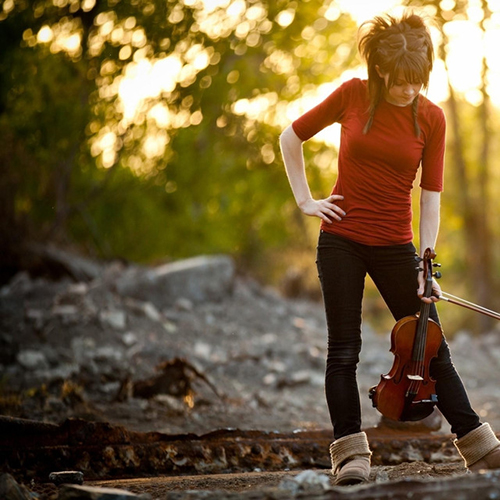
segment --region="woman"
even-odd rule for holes
[[[428,84],[433,62],[433,47],[429,31],[421,17],[408,12],[402,18],[378,17],[360,27],[359,49],[367,64],[368,80],[353,79],[344,83],[320,104],[293,122],[280,136],[282,153],[287,173],[296,202],[304,214],[322,219],[317,251],[317,266],[323,294],[328,328],[328,348],[325,383],[326,397],[335,438],[329,449],[336,484],[353,484],[366,481],[369,476],[371,454],[365,432],[361,432],[361,413],[356,371],[361,345],[361,308],[365,276],[370,275],[396,320],[416,313],[420,308],[420,299],[431,303],[431,318],[439,323],[435,303],[441,291],[435,282],[433,298],[423,298],[424,276],[416,271],[412,229],[411,188],[421,166],[419,238],[421,258],[426,248],[434,248],[439,228],[440,194],[443,188],[445,137],[445,120],[443,111],[420,93]],[[471,406],[462,382],[452,362],[444,336],[437,357],[431,361],[430,374],[436,381],[437,405],[458,438],[453,441],[469,469],[500,468],[500,443],[488,424],[482,424]],[[319,200],[312,197],[305,172],[302,143],[335,121],[341,124],[341,140],[338,161],[338,178],[330,196]]]

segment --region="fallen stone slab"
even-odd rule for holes
[[[117,279],[115,283],[116,290],[120,295],[130,297],[151,303],[160,308],[173,306],[179,299],[186,299],[195,303],[199,303],[207,301],[218,301],[230,295],[234,287],[235,273],[235,264],[231,257],[224,255],[217,255],[213,256],[200,256],[167,264],[154,268],[130,268],[124,271]]]
[[[50,473],[56,470],[68,470],[83,471],[86,480],[126,477],[143,477],[160,475],[205,474],[252,471],[302,470],[312,468],[331,468],[327,449],[332,439],[331,431],[311,430],[290,433],[266,432],[254,430],[222,429],[202,435],[191,434],[169,435],[155,432],[149,433],[132,432],[122,427],[100,422],[91,422],[79,419],[70,419],[59,425],[6,417],[0,417],[0,469],[28,480],[34,477],[46,481]],[[373,453],[373,465],[389,465],[418,460],[429,463],[441,463],[461,461],[450,436],[400,432],[390,429],[371,428],[366,430]]]

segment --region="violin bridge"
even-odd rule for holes
[[[422,381],[424,380],[422,376],[418,375],[407,375],[407,377],[409,380],[416,381]]]

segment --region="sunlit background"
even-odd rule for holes
[[[118,57],[127,61],[133,53],[133,60],[127,64],[123,75],[101,89],[102,97],[110,97],[118,93],[123,118],[118,131],[104,129],[100,131],[92,146],[93,156],[100,156],[104,167],[111,167],[116,159],[116,147],[117,135],[132,123],[150,118],[163,130],[199,124],[203,118],[202,111],[172,113],[166,105],[159,103],[148,109],[146,118],[144,103],[165,93],[173,92],[178,84],[187,87],[195,81],[197,74],[213,63],[214,52],[197,43],[187,47],[179,46],[166,57],[151,59],[145,49],[147,38],[144,31],[132,17],[118,24],[112,11],[97,17],[98,32],[93,38],[90,50],[98,53],[106,39],[123,44]],[[500,0],[489,0],[488,5],[492,13],[483,31],[479,24],[484,20],[480,0],[472,0],[467,10],[467,19],[456,18],[446,24],[446,33],[449,38],[448,73],[452,86],[475,106],[481,102],[482,96],[478,89],[481,84],[481,54],[486,54],[489,68],[488,91],[494,105],[500,106],[500,58],[497,53],[500,42]],[[259,22],[262,33],[268,29],[267,10],[258,2],[248,9],[242,0],[183,0],[186,6],[199,6],[197,21],[201,30],[211,37],[226,36],[233,31],[250,46],[259,44],[259,35],[249,33]],[[244,98],[232,104],[235,114],[245,115],[254,120],[264,121],[283,128],[302,113],[327,95],[342,81],[354,76],[365,77],[364,67],[347,71],[339,80],[323,84],[307,92],[295,102],[281,101],[277,93],[262,94],[253,99]],[[323,15],[325,20],[333,23],[343,11],[349,13],[358,24],[382,13],[400,14],[404,8],[398,0],[338,0],[329,4]],[[29,43],[49,44],[52,52],[64,51],[77,56],[81,48],[81,38],[70,21],[62,21],[55,27],[44,26],[36,33],[25,33]],[[444,102],[448,96],[447,74],[442,61],[437,59],[427,96],[434,102]],[[145,139],[143,146],[145,155],[151,159],[162,156],[169,141],[168,133],[159,132]],[[292,61],[288,55],[278,51],[269,57],[268,64],[287,72]],[[280,12],[275,21],[284,28],[293,22],[296,10],[291,8]],[[339,135],[329,132],[318,135],[318,139],[337,145]],[[456,4],[454,0],[442,0],[439,7],[450,12],[450,20]],[[170,14],[170,21],[174,23],[181,21],[184,14],[181,9],[174,8]],[[431,6],[418,10],[427,15],[431,22],[436,10]],[[95,0],[84,0],[81,8],[89,10],[94,6]],[[7,0],[2,7],[6,13],[14,4],[14,0]],[[239,76],[235,73],[227,76],[236,83]],[[434,38],[439,36],[437,29],[432,29]],[[107,73],[105,66],[100,73]],[[113,73],[112,63],[109,72]]]
[[[309,406],[292,395],[321,390],[322,353],[326,347],[319,281],[315,263],[319,219],[305,216],[296,205],[279,152],[280,132],[347,79],[366,75],[355,44],[359,25],[381,13],[401,14],[403,0],[4,0],[0,4],[0,372],[0,414],[61,421],[64,415],[91,419],[177,426],[175,432],[199,432],[207,414],[217,415],[217,428],[234,425],[226,420],[228,397],[248,419],[268,418],[278,394],[288,394],[281,407],[305,419],[289,419],[290,429],[310,428]],[[427,96],[443,108],[447,122],[445,178],[437,252],[443,291],[500,312],[500,0],[404,0],[428,19],[437,52]],[[500,364],[500,322],[442,301],[437,305],[447,339],[456,341],[472,390],[493,378]],[[235,293],[220,302],[196,303],[197,292],[176,290],[178,296],[163,301],[162,277],[153,285],[155,296],[141,289],[155,267],[203,255],[223,255],[223,267],[201,271],[216,281],[213,298],[228,293],[228,261],[236,265]],[[303,145],[310,191],[317,198],[328,196],[336,180],[339,127],[334,125]],[[363,302],[363,331],[380,333],[385,343],[395,321],[373,283],[367,278]],[[170,377],[165,367],[174,355],[183,368],[173,365],[187,391],[185,412],[171,396],[157,398],[148,388]],[[495,393],[474,390],[481,417],[495,417]],[[415,243],[418,248],[419,179],[413,189]],[[198,379],[211,396],[192,399],[191,383]],[[135,381],[147,388],[149,402],[137,398]],[[365,365],[372,374],[380,352]],[[375,345],[373,336],[366,335],[368,350]],[[111,413],[103,412],[106,401],[113,407]],[[471,335],[485,334],[479,343]],[[215,386],[223,397],[214,399]],[[86,398],[94,390],[98,400]]]
[[[234,256],[240,269],[274,285],[292,269],[296,276],[315,273],[311,264],[318,222],[301,216],[295,204],[281,163],[278,139],[281,130],[347,79],[367,75],[356,49],[357,27],[377,14],[389,13],[398,16],[408,4],[428,20],[437,51],[427,96],[445,109],[448,122],[447,167],[439,256],[450,266],[460,289],[467,289],[486,306],[498,296],[500,265],[496,250],[500,237],[495,215],[499,210],[500,144],[500,0],[321,0],[272,2],[264,0],[168,0],[153,2],[128,2],[116,0],[42,0],[37,3],[5,0],[0,9],[0,38],[6,49],[1,53],[0,118],[1,135],[6,139],[0,159],[8,168],[0,184],[0,192],[7,216],[0,223],[0,240],[11,241],[11,253],[16,253],[18,234],[37,240],[60,242],[101,257],[156,262],[206,253],[228,253]],[[339,126],[332,126],[321,133],[304,148],[312,191],[320,196],[328,193],[335,180]],[[302,288],[317,290],[317,276],[311,276]]]

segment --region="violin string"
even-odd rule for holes
[[[418,342],[417,349],[416,372],[417,376],[424,377],[424,366],[427,330],[426,325],[427,327],[430,310],[430,304],[424,302],[422,305],[417,327]],[[430,259],[427,263],[427,273],[426,284],[424,294],[427,298],[432,294],[432,277],[429,276],[432,264],[431,264]],[[412,394],[417,394],[421,383],[420,381],[413,381],[410,385]]]

